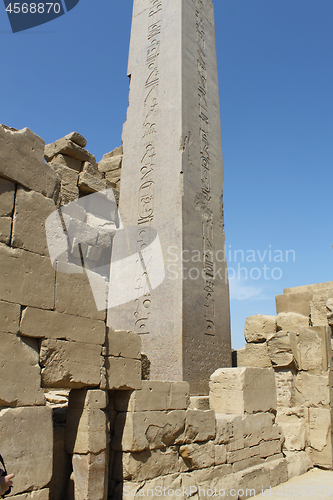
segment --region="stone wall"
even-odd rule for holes
[[[286,454],[297,451],[306,451],[315,465],[327,468],[333,468],[332,431],[332,373],[331,322],[332,310],[330,306],[333,301],[333,283],[329,282],[301,287],[286,289],[284,294],[276,297],[277,316],[268,316],[258,315],[247,318],[245,328],[246,347],[237,352],[238,366],[251,366],[274,367],[278,398],[277,421],[282,427],[285,435],[284,450]]]

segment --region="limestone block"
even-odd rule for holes
[[[59,154],[65,155],[74,158],[83,162],[88,161],[96,165],[96,160],[94,156],[77,144],[74,141],[64,137],[51,144],[45,145],[44,156],[46,161],[49,162],[53,159],[53,157]]]
[[[40,387],[41,383],[40,370],[38,362],[38,345],[36,341],[30,339],[26,341],[15,335],[7,333],[0,332],[0,343],[1,347],[0,352],[1,379],[0,390],[0,406],[21,406],[44,405],[45,401],[43,392]]]
[[[11,217],[13,212],[15,196],[15,184],[7,179],[0,177],[0,217]]]
[[[303,406],[312,407],[325,406],[329,407],[330,401],[329,371],[322,375],[311,374],[306,372],[299,372],[296,377],[295,385],[296,391],[296,398],[295,400],[296,406]]]
[[[5,243],[3,244],[9,245],[10,244],[10,240],[12,227],[12,218],[10,217],[0,217],[0,243]]]
[[[79,188],[81,192],[88,193],[93,193],[98,192],[115,186],[106,179],[101,179],[96,175],[85,171],[80,173],[78,183]]]
[[[299,370],[311,371],[312,372],[319,373],[328,369],[328,360],[331,355],[329,341],[331,333],[329,328],[324,326],[316,326],[314,327],[300,327],[299,332],[295,334],[291,334],[291,342]]]
[[[254,414],[247,415],[243,418],[242,423],[244,442],[244,447],[251,447],[257,445],[261,440],[266,439],[268,435],[271,430],[273,423],[272,418],[272,414],[268,413],[258,413]]]
[[[179,492],[182,493],[181,478],[181,474],[168,474],[170,475],[163,476],[147,481],[143,484],[142,482],[124,481],[124,483],[120,483],[113,494],[112,499],[116,500],[126,498],[129,500],[135,500],[144,494],[145,497],[155,498],[159,496],[163,496],[165,490],[167,492],[173,490],[179,497]]]
[[[255,413],[261,411],[268,411],[276,409],[277,403],[274,370],[270,368],[262,368],[245,367],[241,368],[222,368],[215,371],[212,375],[210,381],[210,407],[217,413],[232,414]]]
[[[42,381],[43,387],[80,388],[87,386],[98,386],[100,382],[100,374],[102,363],[101,350],[101,346],[76,342],[71,342],[49,339],[42,341],[40,355],[40,364],[42,367]]]
[[[63,500],[66,496],[68,482],[72,469],[72,463],[71,456],[65,451],[65,427],[56,426],[53,430],[53,465],[52,478],[49,484],[51,500]]]
[[[136,453],[127,453],[117,452],[114,461],[113,478],[117,481],[127,480],[142,481],[162,476],[166,474],[173,474],[180,471],[180,467],[178,451],[171,448],[164,450],[148,450]]]
[[[217,465],[221,465],[226,463],[227,459],[227,449],[225,445],[223,444],[217,444],[219,445],[215,445],[215,464]]]
[[[309,316],[305,316],[300,314],[290,312],[284,313],[286,312],[282,312],[277,315],[277,330],[281,330],[289,332],[294,331],[292,332],[297,332],[300,325],[305,327],[309,326]]]
[[[203,410],[201,411],[209,410],[209,396],[190,396],[190,404],[189,409],[194,410]]]
[[[31,337],[41,337],[81,342],[88,344],[95,344],[102,345],[105,341],[105,323],[102,321],[65,314],[54,311],[49,311],[28,307],[23,312],[20,327],[20,332],[24,335]]]
[[[309,443],[312,449],[310,455],[314,464],[325,467],[332,467],[332,420],[331,409],[313,408],[309,408]]]
[[[266,461],[259,456],[261,455],[256,455],[249,458],[237,461],[232,464],[232,471],[235,472],[243,471],[246,469],[262,464]]]
[[[64,167],[75,171],[78,173],[81,171],[83,163],[81,161],[66,155],[59,154],[59,155],[54,156],[51,161],[50,164],[53,168],[59,168]]]
[[[237,367],[250,367],[267,368],[272,366],[270,358],[268,354],[267,342],[255,344],[255,343],[246,344],[245,348],[239,349],[237,352]]]
[[[189,386],[187,382],[173,382],[151,381],[142,381],[142,390],[133,391],[130,395],[126,392],[117,392],[115,398],[115,409],[118,411],[158,411],[178,409],[180,410],[187,409],[189,402]]]
[[[177,444],[184,442],[178,437],[183,434],[185,427],[185,410],[173,410],[169,412],[156,411],[144,412],[121,412],[116,416],[114,431],[114,437],[112,441],[112,448],[118,451],[122,450],[124,451],[137,452],[152,449],[164,448],[168,446],[174,445],[177,439]]]
[[[89,453],[85,455],[74,454],[72,459],[73,467],[73,474],[75,493],[75,500],[106,500],[107,496],[108,480],[107,482],[108,472],[108,455],[106,450],[96,454]]]
[[[5,459],[6,466],[9,472],[15,474],[14,486],[12,492],[14,495],[29,490],[42,488],[48,484],[52,475],[52,459],[53,441],[52,412],[51,408],[45,407],[26,407],[24,408],[10,408],[0,411],[0,430],[1,452]]]
[[[66,449],[69,454],[77,453],[81,454],[92,453],[98,453],[101,451],[106,449],[108,442],[108,430],[106,413],[100,409],[79,409],[69,407],[67,415],[66,428]]]
[[[214,492],[215,488],[216,488],[218,498],[228,499],[235,498],[235,494],[238,489],[238,482],[240,478],[238,474],[232,474],[232,466],[229,464],[224,464],[218,466],[194,471],[181,474],[182,486],[182,493],[184,490],[184,499],[191,498],[197,500],[205,497],[208,490]]]
[[[38,192],[49,198],[56,198],[59,188],[59,180],[57,175],[52,168],[45,163],[43,158],[44,150],[44,141],[30,130],[26,128],[17,131],[13,131],[6,127],[0,124],[0,175],[18,183],[27,188]]]
[[[244,448],[243,429],[243,421],[241,415],[230,415],[216,414],[216,444],[228,444],[228,450],[231,451],[238,449]],[[230,446],[230,442],[232,442],[232,446]]]
[[[305,448],[307,436],[306,424],[307,416],[307,410],[303,408],[295,407],[293,408],[278,408],[276,422],[282,428],[285,439],[283,447],[284,449],[289,451],[304,450]]]
[[[61,179],[61,185],[60,189],[61,201],[62,204],[66,204],[76,200],[79,198],[78,178],[79,174],[78,171],[72,169],[66,166],[53,164],[53,160],[50,164],[54,169],[57,173]],[[80,161],[73,159],[70,160],[77,162],[81,165]]]
[[[193,443],[187,444],[180,447],[179,452],[181,459],[180,465],[181,471],[191,470],[196,469],[201,469],[213,466],[215,463],[215,445],[210,441],[203,444],[199,444]],[[226,463],[225,459],[222,463]],[[224,446],[225,453],[226,451]]]
[[[287,367],[293,364],[294,358],[293,352],[291,346],[290,340],[288,332],[286,332],[281,330],[276,333],[269,336],[267,342],[268,350],[268,354],[272,363],[274,367]]]
[[[118,170],[114,170],[105,174],[105,180],[106,178],[109,182],[114,184],[114,187],[116,187],[116,183],[121,180],[120,179],[121,170],[120,169]]]
[[[121,169],[122,159],[122,153],[121,155],[113,156],[108,156],[108,154],[106,154],[98,164],[98,169],[100,172],[104,172],[106,173],[114,170],[118,171]]]
[[[215,439],[216,434],[215,417],[215,412],[210,410],[206,411],[187,410],[186,415],[186,419],[185,438],[187,443],[192,442],[198,442],[211,440]]]
[[[71,314],[76,316],[87,317],[91,319],[104,320],[105,318],[105,310],[99,311],[98,312],[88,278],[86,274],[69,274],[57,272],[56,283],[55,301],[56,311],[62,313]]]
[[[261,454],[260,449],[261,451],[261,445],[255,445],[257,446],[248,447],[236,450],[231,451],[227,451],[227,462],[231,464],[235,463],[236,462],[243,461],[255,456],[260,456]]]
[[[137,359],[141,359],[141,340],[139,334],[132,333],[125,331],[115,331],[110,328],[107,328],[106,341],[106,355],[109,356]]]
[[[76,132],[72,132],[63,137],[65,138],[63,139],[67,139],[72,141],[78,145],[84,148],[86,146],[87,142],[87,140],[80,134]]]
[[[277,314],[283,312],[287,313],[290,312],[299,314],[305,316],[309,317],[310,313],[310,302],[312,299],[313,291],[305,291],[303,292],[289,293],[285,293],[281,295],[276,296],[276,306]]]
[[[49,500],[50,496],[50,491],[47,487],[37,491],[33,491],[30,493],[24,493],[20,495],[16,495],[9,498],[13,498],[13,500]]]
[[[333,299],[331,298],[329,298],[326,303],[326,307],[327,319],[329,325],[332,326],[333,326]]]
[[[141,360],[131,359],[127,358],[105,357],[105,365],[108,390],[117,389],[141,389]]]
[[[69,408],[74,409],[105,409],[108,404],[108,397],[107,392],[98,389],[86,390],[82,389],[76,390],[75,389],[70,391],[69,400]]]
[[[328,299],[332,299],[333,295],[333,287],[331,287],[324,289],[319,290],[314,292],[312,300],[310,304],[311,319],[312,325],[316,326],[320,325],[327,326],[327,315],[326,304]]]
[[[45,309],[54,309],[54,293],[55,273],[48,258],[24,250],[8,248],[4,245],[0,245],[0,268],[4,270],[4,276],[0,283],[0,299],[10,302],[18,303],[22,305],[37,307]]]
[[[288,473],[288,461],[284,457],[279,459],[267,462],[264,467],[269,470],[270,478],[270,486],[272,488],[288,481],[289,478]]]
[[[11,333],[17,333],[19,329],[20,311],[20,305],[16,304],[0,301],[0,331]]]
[[[270,472],[266,467],[262,465],[258,465],[239,472],[240,478],[238,485],[238,491],[239,500],[245,499],[251,496],[255,496],[255,494],[259,492],[261,493],[263,488],[264,490],[270,488]],[[244,494],[240,491],[242,489]]]
[[[276,333],[276,317],[267,315],[255,315],[247,318],[245,324],[244,333],[246,342],[250,343],[265,342],[267,338],[267,334]]]
[[[16,194],[15,207],[13,223],[12,246],[43,255],[49,256],[46,238],[45,225],[45,221],[50,214],[57,209],[52,199],[45,198],[42,194],[32,191],[28,191],[23,188],[19,188]]]
[[[279,407],[292,407],[296,405],[295,398],[296,398],[295,377],[293,370],[283,369],[285,370],[275,370],[275,378],[277,394],[277,401]]]
[[[299,476],[305,473],[313,467],[313,464],[309,456],[305,451],[301,451],[295,452],[285,451],[288,469],[288,480],[294,477]]]
[[[266,458],[272,455],[274,455],[278,454],[282,452],[282,444],[280,440],[271,440],[273,441],[269,441],[261,442],[259,445],[261,458]]]

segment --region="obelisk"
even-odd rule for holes
[[[119,210],[124,228],[134,228],[134,253],[148,247],[157,234],[162,248],[165,270],[165,280],[156,288],[152,288],[148,269],[139,265],[136,278],[137,298],[108,310],[108,325],[116,330],[129,330],[141,334],[142,350],[150,362],[150,380],[189,381],[192,395],[207,395],[209,375],[217,368],[231,365],[229,294],[224,247],[223,194],[223,173],[214,16],[212,0],[134,0],[128,71],[130,79],[129,104],[122,137],[124,150]],[[153,251],[146,263],[147,268],[154,261]]]

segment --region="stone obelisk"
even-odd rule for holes
[[[207,395],[209,375],[217,368],[231,365],[229,293],[224,250],[223,193],[223,171],[214,18],[212,0],[134,0],[128,71],[130,79],[129,108],[123,130],[123,145],[124,151],[119,208],[123,226],[134,229],[135,253],[148,246],[157,233],[161,245],[165,268],[165,280],[156,288],[152,287],[145,268],[140,267],[136,278],[137,298],[109,310],[108,325],[116,330],[129,330],[141,334],[142,350],[150,362],[150,380],[184,380],[189,382],[192,394]],[[150,265],[155,257],[152,251]]]

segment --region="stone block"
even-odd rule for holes
[[[305,473],[313,467],[313,464],[309,456],[305,451],[301,451],[295,452],[285,451],[286,458],[287,462],[288,472],[288,480],[292,479],[291,478],[299,476]]]
[[[239,472],[240,479],[238,485],[238,490],[239,500],[242,500],[259,493],[261,493],[263,488],[264,490],[270,488],[270,471],[266,467],[262,465],[258,465]]]
[[[209,410],[205,411],[187,410],[186,415],[186,419],[185,438],[187,443],[194,442],[199,442],[211,440],[215,440],[216,432],[215,415],[214,411]]]
[[[237,461],[232,464],[232,471],[235,472],[243,471],[249,468],[262,464],[266,461],[259,456],[261,455],[256,455],[249,458]]]
[[[115,409],[118,411],[158,411],[178,409],[180,410],[187,409],[189,402],[189,386],[187,382],[173,382],[151,381],[142,381],[142,390],[133,391],[130,395],[126,392],[117,392],[115,398]]]
[[[69,408],[74,409],[105,409],[108,404],[108,396],[107,392],[97,389],[87,390],[89,389],[83,389],[75,390],[75,389],[70,391],[69,400]]]
[[[101,179],[98,175],[92,174],[86,171],[80,173],[79,177],[78,184],[80,191],[88,194],[98,192],[115,186],[106,179]]]
[[[291,335],[291,342],[294,354],[299,370],[310,371],[314,373],[319,373],[323,371],[327,371],[329,358],[331,357],[331,350],[329,341],[331,333],[329,328],[324,326],[317,326],[315,327],[300,327],[299,332]]]
[[[50,496],[50,491],[47,487],[37,491],[33,491],[29,493],[24,493],[20,495],[11,496],[10,498],[13,498],[13,500],[49,500]]]
[[[300,314],[290,312],[286,313],[282,312],[277,315],[277,331],[281,330],[289,332],[293,331],[294,332],[298,332],[298,327],[302,326],[306,327],[309,326],[309,316],[304,316]]]
[[[190,396],[190,404],[189,409],[194,410],[198,410],[205,411],[210,409],[209,404],[209,396]]]
[[[279,459],[267,462],[264,467],[269,470],[270,478],[270,486],[272,488],[288,481],[289,478],[288,473],[288,461],[284,457]]]
[[[268,352],[271,361],[274,367],[287,367],[293,364],[294,356],[290,341],[289,333],[282,330],[278,332],[269,336],[267,340]]]
[[[0,244],[0,266],[4,271],[4,276],[0,283],[0,299],[10,302],[18,303],[22,305],[50,309],[54,309],[54,295],[55,273],[51,265],[49,258],[23,250],[9,248]]]
[[[1,347],[0,352],[1,379],[0,392],[0,406],[22,406],[45,405],[44,393],[40,387],[41,383],[40,370],[38,362],[38,345],[36,341],[30,339],[26,341],[13,334],[0,332],[0,343]]]
[[[329,407],[330,401],[330,394],[329,371],[322,375],[316,374],[311,374],[307,372],[299,372],[296,377],[295,384],[296,391],[295,404],[297,406],[315,407],[324,406]]]
[[[77,170],[74,170],[66,166],[53,164],[53,159],[51,165],[59,176],[61,180],[60,194],[61,196],[61,204],[63,205],[69,203],[78,199],[79,197],[78,178],[79,174]],[[72,161],[77,162],[81,165],[79,161],[71,158]]]
[[[72,132],[63,137],[65,138],[63,139],[67,139],[72,141],[83,148],[86,146],[87,142],[87,140],[80,134],[76,132]]]
[[[200,469],[211,467],[215,464],[215,445],[211,442],[206,442],[208,443],[200,444],[192,443],[181,446],[179,450],[180,458],[181,456],[180,467],[181,471],[183,472],[187,470]],[[226,463],[225,459],[222,463]]]
[[[15,184],[7,179],[0,177],[0,217],[11,217],[13,212],[14,207],[15,195]]]
[[[276,332],[276,317],[268,315],[255,315],[247,318],[245,324],[244,333],[246,342],[251,343],[265,342],[267,338],[267,334],[271,334]]]
[[[216,414],[216,444],[228,444],[228,450],[231,451],[238,449],[244,448],[243,429],[243,421],[241,415],[230,415]],[[230,445],[232,441],[232,447]]]
[[[117,389],[141,389],[141,360],[125,358],[107,357],[105,359],[105,364],[107,383],[108,390]]]
[[[114,187],[116,187],[116,183],[120,181],[120,177],[121,171],[120,169],[118,170],[114,170],[105,174],[105,179],[114,184]]]
[[[108,480],[108,454],[106,450],[96,454],[89,453],[84,455],[74,454],[72,459],[73,467],[73,475],[75,496],[75,500],[106,500],[107,498]]]
[[[305,291],[303,292],[285,293],[281,295],[276,296],[276,306],[277,314],[284,312],[285,313],[296,313],[305,316],[309,317],[310,313],[310,302],[312,299],[313,291]]]
[[[153,498],[160,496],[163,496],[165,490],[166,492],[173,490],[179,497],[179,492],[182,493],[181,478],[181,474],[170,474],[146,481],[143,486],[142,482],[124,481],[124,484],[120,483],[117,487],[112,498],[115,500],[126,498],[130,500],[137,500],[138,497],[143,496]]]
[[[43,158],[44,152],[44,141],[30,130],[26,128],[17,131],[13,131],[3,125],[0,125],[0,175],[18,183],[27,188],[38,192],[49,198],[56,198],[59,190],[59,178],[52,168],[45,163]]]
[[[142,412],[119,412],[116,418],[114,429],[114,437],[112,441],[112,448],[118,451],[122,450],[124,451],[137,452],[152,449],[165,448],[172,445],[177,441],[177,444],[184,442],[178,437],[183,434],[185,427],[185,410],[173,410],[169,412],[156,411]]]
[[[183,498],[192,498],[196,500],[205,497],[208,490],[214,491],[216,487],[217,496],[226,499],[235,498],[234,493],[236,493],[239,479],[238,474],[232,474],[232,466],[229,464],[224,464],[214,467],[212,467],[181,474],[182,486],[182,491],[186,490]]]
[[[272,366],[270,358],[268,354],[268,350],[267,343],[266,342],[262,343],[257,344],[253,343],[247,344],[244,348],[237,350],[237,367],[250,367],[267,368]]]
[[[321,325],[326,327],[327,323],[327,313],[326,304],[328,299],[332,299],[333,295],[333,286],[325,289],[318,290],[313,293],[312,301],[310,303],[310,307],[311,321],[312,325],[317,326]]]
[[[122,161],[122,154],[115,156],[108,156],[108,154],[106,154],[98,164],[98,169],[100,172],[107,173],[111,171],[118,171],[121,169]]]
[[[73,141],[65,137],[45,146],[44,153],[45,161],[50,162],[53,158],[53,157],[59,154],[65,155],[74,158],[83,162],[87,161],[96,164],[96,160],[94,156]]]
[[[282,428],[285,440],[283,446],[284,449],[290,451],[304,450],[305,448],[307,436],[306,424],[307,418],[307,409],[295,407],[293,408],[278,408],[276,422]]]
[[[71,457],[65,450],[65,426],[55,426],[53,430],[53,465],[52,478],[49,484],[51,500],[63,500],[66,496],[68,484],[68,481],[72,471],[72,462]]]
[[[275,370],[275,378],[277,394],[277,401],[279,407],[291,407],[296,406],[296,399],[295,376],[292,370],[285,369],[283,370]]]
[[[83,165],[83,162],[81,161],[66,155],[59,154],[59,155],[54,156],[51,161],[50,164],[53,168],[58,168],[65,167],[66,169],[70,169],[76,171],[78,176],[78,174],[81,170]]]
[[[270,456],[282,453],[282,444],[280,440],[271,440],[273,441],[269,441],[261,442],[259,445],[261,458],[266,458]]]
[[[257,446],[248,447],[236,450],[231,451],[227,451],[227,462],[231,464],[236,463],[234,462],[244,461],[251,458],[252,457],[257,456],[261,456],[261,445],[255,445]]]
[[[258,413],[254,414],[247,415],[242,419],[242,424],[244,443],[244,447],[251,447],[259,444],[260,441],[267,439],[272,428],[273,423],[272,418],[272,414],[268,413]]]
[[[313,408],[309,408],[309,419],[308,426],[309,442],[311,449],[310,455],[314,465],[331,468],[333,464],[332,463],[332,420],[331,409]]]
[[[20,305],[16,304],[0,301],[0,331],[10,333],[16,333],[19,331],[20,311]]]
[[[0,411],[0,422],[1,452],[4,457],[8,471],[16,475],[12,492],[13,495],[28,491],[33,489],[37,490],[49,484],[52,474],[53,429],[52,422],[52,409],[47,407],[27,407],[23,408],[10,408]],[[36,494],[36,499],[40,500]]]
[[[179,455],[177,450],[171,448],[164,450],[148,450],[136,453],[122,453],[122,460],[121,457],[121,452],[117,452],[114,462],[113,478],[117,481],[129,480],[138,481],[143,481],[159,477],[167,474],[174,474],[180,471]]]
[[[223,444],[219,444],[215,445],[215,464],[217,465],[221,465],[226,463],[227,459],[227,449],[225,445]]]
[[[45,226],[45,222],[49,215],[57,209],[53,200],[47,198],[41,194],[33,191],[28,191],[23,188],[19,188],[16,193],[15,208],[13,220],[12,246],[43,255],[49,256],[46,238]]]
[[[28,307],[23,312],[20,327],[20,332],[24,335],[31,337],[47,338],[74,341],[89,344],[94,344],[103,345],[105,341],[105,323],[102,321],[65,314],[54,311],[49,311]]]
[[[244,367],[242,368],[224,368],[216,370],[212,375],[210,381],[210,407],[217,413],[232,414],[255,413],[261,411],[265,412],[276,409],[277,403],[274,370],[270,368],[263,368]]]
[[[107,448],[108,440],[108,430],[106,413],[100,409],[79,409],[69,407],[67,415],[66,428],[66,449],[69,454],[77,453],[81,454],[92,453],[98,453]]]
[[[106,341],[106,355],[109,356],[137,359],[141,360],[141,340],[138,334],[125,331],[115,331],[110,328],[107,328]]]
[[[0,243],[3,243],[9,246],[10,242],[12,227],[12,218],[10,217],[0,217]]]
[[[96,305],[92,291],[86,274],[69,274],[57,272],[56,282],[55,303],[56,312],[71,314],[75,316],[87,317],[91,319],[104,320],[105,318],[105,310],[98,311]]]
[[[100,381],[100,374],[103,360],[101,354],[101,346],[76,342],[71,342],[49,339],[42,341],[40,355],[40,364],[42,367],[42,381],[43,387],[80,388],[87,386],[95,387],[99,385]]]

